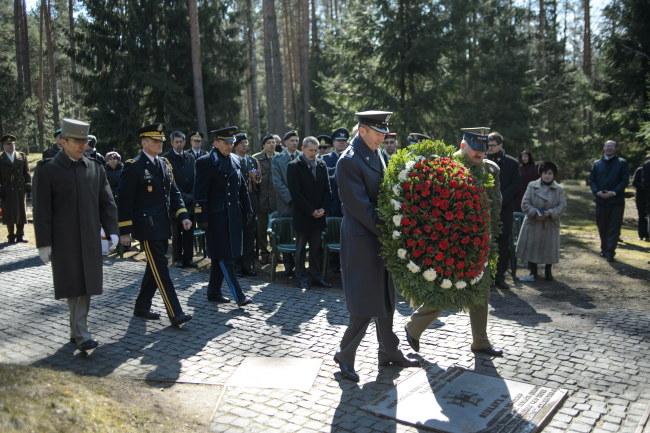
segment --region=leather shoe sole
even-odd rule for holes
[[[230,301],[230,299],[224,296],[218,296],[216,297],[208,297],[208,301],[212,302],[221,303],[229,303]]]
[[[406,339],[409,345],[415,352],[419,352],[420,348],[419,340],[414,338],[410,335],[406,326],[404,328],[406,336]]]
[[[348,379],[354,382],[359,382],[360,379],[353,366],[349,364],[342,363],[335,354],[334,360],[339,366],[341,374],[344,378]]]
[[[78,346],[78,350],[82,351],[86,352],[85,351],[93,349],[97,347],[98,347],[99,343],[96,340],[90,339],[83,342]]]
[[[160,318],[160,314],[156,312],[150,310],[148,311],[141,311],[135,310],[133,314],[137,317],[143,318],[149,320],[157,320]]]
[[[237,305],[240,307],[247,305],[251,303],[252,303],[252,299],[250,297],[246,296],[245,296],[243,300],[239,302],[237,302]]]
[[[171,320],[172,325],[177,327],[184,323],[188,322],[192,319],[192,315],[181,313],[181,314],[175,317]]]
[[[490,345],[489,347],[482,349],[472,349],[472,352],[477,353],[483,353],[492,356],[498,357],[502,357],[503,355],[503,350]]]

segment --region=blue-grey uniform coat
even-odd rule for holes
[[[118,228],[116,206],[103,167],[98,161],[83,157],[77,162],[73,162],[64,151],[59,151],[54,158],[39,161],[35,171],[32,195],[34,215],[34,227],[37,247],[52,246],[51,259],[55,298],[59,299],[102,294],[103,287],[102,256],[100,229],[103,228],[106,234],[117,234]]]
[[[212,259],[236,259],[242,255],[243,229],[246,215],[253,214],[245,180],[239,165],[231,155],[225,156],[213,148],[210,153],[199,158],[196,162],[196,171],[194,182],[195,218],[198,223],[207,222],[206,243],[208,256]]]
[[[376,153],[369,148],[361,137],[357,135],[350,146],[343,152],[336,165],[336,180],[343,209],[343,217],[341,229],[341,272],[347,307],[351,315],[362,317],[386,317],[393,314],[395,307],[395,287],[380,255],[380,223],[377,212],[378,200],[383,173],[382,163]],[[382,151],[385,166],[388,160],[387,155]]]

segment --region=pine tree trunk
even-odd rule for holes
[[[300,5],[301,21],[298,30],[298,34],[300,38],[300,69],[302,92],[303,136],[311,135],[310,90],[310,71],[309,64],[310,60],[309,39],[310,20],[309,11],[309,0],[300,0]]]
[[[71,73],[72,77],[71,82],[71,95],[74,99],[78,92],[77,82],[75,78],[77,70],[76,65],[75,44],[74,29],[75,31],[74,14],[74,0],[68,0],[68,17],[69,23],[70,41],[71,61]]]
[[[192,68],[194,95],[198,128],[207,138],[207,123],[205,109],[202,75],[201,49],[200,42],[200,32],[198,16],[198,9],[196,0],[188,0],[189,6],[190,29],[191,45]]]
[[[590,28],[591,24],[590,19],[590,0],[583,0],[584,18],[583,50],[583,72],[588,78],[592,78],[592,61],[591,38],[591,33]]]
[[[264,28],[265,64],[266,76],[266,97],[268,122],[269,132],[280,134],[284,133],[285,123],[284,91],[283,84],[283,70],[281,60],[280,46],[274,0],[263,0]]]
[[[37,110],[39,137],[40,148],[44,150],[47,146],[47,142],[44,142],[45,130],[45,118],[44,114],[45,110],[45,99],[44,95],[45,79],[45,67],[43,46],[44,32],[44,8],[40,7],[39,26],[39,50],[38,54],[39,72],[39,76],[37,88],[38,107]]]
[[[54,125],[59,125],[60,121],[59,114],[59,110],[57,86],[57,80],[54,59],[54,46],[52,36],[52,27],[49,0],[41,0],[41,7],[43,11],[44,23],[44,29],[46,40],[46,44],[49,73],[50,89],[52,100],[52,118]]]
[[[22,1],[18,0],[14,0],[14,24],[15,46],[16,54],[15,58],[16,62],[17,80],[21,88],[24,88],[25,79],[24,74],[22,50],[22,22],[23,24],[22,15]]]
[[[249,54],[249,76],[250,102],[248,105],[250,108],[250,119],[253,131],[253,137],[249,140],[254,153],[263,150],[259,147],[261,138],[260,125],[259,98],[257,84],[257,71],[256,52],[255,35],[251,0],[245,0],[245,12],[247,27],[246,36]]]

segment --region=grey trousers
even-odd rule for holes
[[[67,298],[70,315],[70,338],[74,339],[77,345],[91,339],[91,335],[88,330],[87,319],[90,307],[90,296],[83,296],[79,297]]]
[[[488,304],[486,299],[486,303],[469,309],[469,315],[473,341],[471,345],[471,349],[476,350],[480,350],[488,348],[491,345],[487,335],[487,326]],[[444,311],[440,309],[433,309],[422,305],[413,312],[406,324],[407,333],[414,338],[419,340],[422,334],[439,316]]]
[[[340,344],[340,350],[337,356],[338,360],[343,363],[354,365],[357,349],[366,333],[367,328],[373,318],[369,318],[350,315],[349,323]],[[386,360],[394,360],[401,359],[403,356],[398,348],[399,340],[397,336],[393,331],[393,315],[386,317],[374,318],[377,332],[377,338],[379,345],[379,357]]]

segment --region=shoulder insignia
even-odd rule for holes
[[[135,162],[135,159],[129,159],[125,161],[124,164],[131,164]]]

